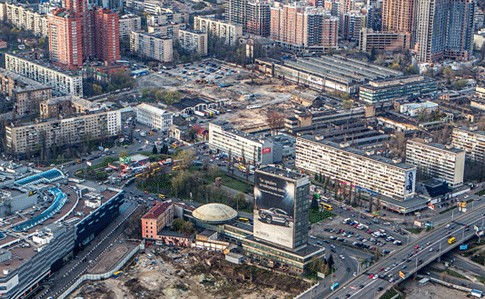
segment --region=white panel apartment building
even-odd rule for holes
[[[159,35],[155,34],[151,34],[136,32],[131,32],[130,37],[130,47],[131,51],[143,56],[154,59],[161,62],[171,62],[173,59],[173,42],[172,38],[168,37],[163,37]]]
[[[130,32],[133,31],[138,31],[142,30],[141,23],[141,17],[136,15],[131,14],[127,14],[119,17],[119,26],[120,38],[129,38],[130,36]]]
[[[415,139],[411,140],[408,140],[406,148],[406,163],[416,166],[418,170],[432,177],[446,181],[452,188],[462,186],[463,182],[465,162],[465,151],[456,148],[450,147],[435,143],[428,142],[422,139]]]
[[[5,69],[33,80],[41,83],[52,88],[54,92],[64,95],[70,95],[82,97],[83,93],[82,75],[77,71],[69,72],[64,70],[58,69],[53,66],[47,66],[36,62],[34,55],[28,55],[28,57],[22,57],[7,53],[5,56]]]
[[[48,33],[47,15],[39,13],[24,4],[10,3],[0,3],[3,7],[5,11],[3,17],[4,21],[18,28],[31,31],[37,36],[43,36],[47,37]],[[0,18],[2,18],[1,12],[0,14]]]
[[[368,155],[364,152],[328,141],[324,140],[317,141],[313,136],[306,136],[297,138],[296,145],[296,167],[312,173],[320,173],[332,179],[354,185],[359,189],[373,194],[378,193],[399,200],[403,200],[412,197],[415,191],[416,167],[408,164],[400,163],[395,163],[388,159],[378,156]]]
[[[179,30],[178,35],[179,43],[182,48],[190,52],[197,53],[202,56],[206,56],[208,53],[208,34],[201,31],[185,30]]]
[[[17,153],[19,154],[38,151],[43,148],[47,149],[54,145],[58,146],[85,143],[87,139],[94,140],[116,136],[121,132],[121,115],[120,110],[111,111],[77,116],[71,118],[50,120],[44,122],[27,124],[23,124],[19,126],[6,126],[6,132],[7,150],[12,153]]]
[[[468,127],[461,127],[459,128],[454,128],[452,135],[452,145],[457,148],[464,150],[466,153],[466,157],[477,162],[485,163],[485,131],[481,131],[474,127],[466,128]]]
[[[142,103],[136,107],[137,118],[137,122],[138,122],[147,126],[158,129],[162,131],[167,131],[173,123],[173,114],[164,110],[148,104]]]
[[[269,164],[273,163],[274,157],[273,157],[275,150],[271,141],[267,139],[260,139],[248,134],[234,130],[226,130],[220,125],[213,123],[209,123],[209,147],[214,150],[218,150],[227,154],[231,154],[232,158],[243,159],[251,163],[262,164]]]
[[[239,24],[232,24],[224,21],[202,16],[194,16],[194,30],[205,32],[209,35],[215,36],[224,40],[225,44],[233,46],[237,44],[239,38],[243,36],[243,26]]]

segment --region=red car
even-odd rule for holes
[[[369,274],[368,278],[371,279],[374,277],[374,274]]]

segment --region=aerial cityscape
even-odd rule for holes
[[[281,299],[386,299],[485,298],[485,180],[485,0],[122,0],[0,0],[0,298],[45,299],[156,299]]]

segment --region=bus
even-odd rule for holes
[[[339,287],[339,283],[338,282],[334,282],[336,283],[333,283],[330,289],[332,290],[330,291],[333,291]]]
[[[332,205],[325,203],[320,203],[320,205],[323,209],[328,211],[332,211],[333,209]]]
[[[238,219],[240,222],[249,223],[249,218],[243,217],[239,217]]]
[[[447,242],[449,243],[447,244],[452,244],[456,242],[456,238],[454,237],[450,237]]]
[[[112,276],[114,278],[116,278],[122,275],[123,273],[123,271],[115,271]]]

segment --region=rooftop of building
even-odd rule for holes
[[[411,76],[395,78],[387,78],[375,80],[370,81],[369,83],[361,87],[364,87],[362,88],[372,89],[376,90],[382,88],[399,86],[403,85],[416,83],[421,82],[433,82],[434,80],[430,78],[423,76],[417,75],[415,76]]]
[[[332,147],[338,150],[347,152],[355,155],[362,156],[362,158],[372,159],[377,162],[406,170],[415,168],[415,166],[405,163],[403,163],[399,160],[394,161],[391,159],[387,158],[377,155],[369,154],[364,151],[354,148],[348,146],[348,144],[339,144],[332,141],[327,140],[323,139],[324,140],[319,140],[314,136],[306,135],[299,138],[305,139],[331,147]]]
[[[232,208],[226,205],[218,203],[211,203],[200,206],[192,212],[192,216],[201,222],[214,223],[220,224],[229,222],[233,220],[237,217],[238,213]]]
[[[51,87],[49,87],[31,79],[22,76],[13,72],[0,68],[0,75],[5,77],[12,78],[15,82],[15,91],[17,92],[21,92],[37,90],[44,89],[51,89]]]
[[[158,107],[146,103],[142,103],[135,107],[138,109],[141,109],[152,113],[161,114],[159,115],[164,114],[169,113],[169,112]]]
[[[82,70],[67,70],[56,65],[52,63],[47,60],[43,59],[43,54],[39,51],[29,51],[27,52],[23,52],[14,54],[10,53],[5,54],[6,56],[10,56],[22,59],[40,66],[48,68],[60,73],[70,76],[81,77]]]
[[[481,135],[485,136],[485,131],[479,130],[478,131],[478,127],[474,126],[470,127],[460,126],[462,127],[454,128],[456,129],[468,132],[479,135]]]
[[[161,215],[168,209],[172,206],[172,201],[170,200],[168,201],[162,202],[158,202],[141,218],[144,219],[159,219],[157,218]]]
[[[306,178],[307,176],[298,172],[276,167],[271,165],[270,165],[262,167],[256,170],[256,173],[266,174],[270,174],[294,180],[297,180],[301,178]]]
[[[456,153],[454,154],[460,153],[464,153],[464,150],[452,147],[451,145],[445,145],[437,143],[432,142],[426,139],[419,138],[415,138],[415,139],[408,140],[408,142],[413,143],[419,143],[424,145],[425,146],[451,153]]]
[[[179,102],[175,103],[172,104],[172,106],[180,110],[186,109],[187,108],[191,108],[196,106],[200,104],[205,104],[209,103],[208,101],[202,98],[196,97],[198,98],[191,98],[183,97]]]
[[[243,244],[254,243],[265,246],[269,249],[278,252],[282,252],[299,257],[300,258],[304,258],[315,254],[324,253],[324,248],[319,246],[308,244],[305,246],[296,250],[294,250],[278,247],[272,244],[266,242],[262,240],[258,240],[252,235],[246,238],[243,242]],[[264,250],[264,247],[259,246],[257,247]]]

